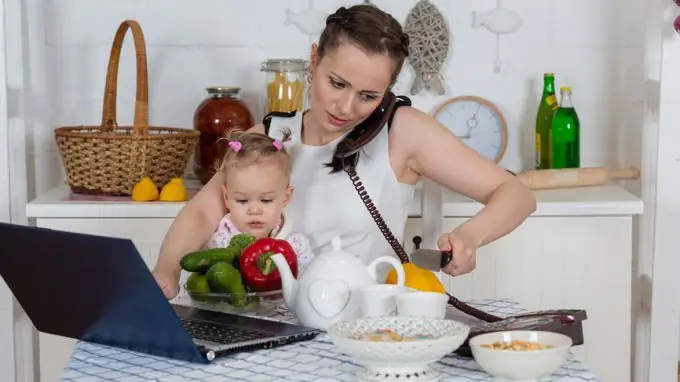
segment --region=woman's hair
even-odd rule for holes
[[[235,129],[230,131],[226,136],[220,139],[220,144],[223,141],[225,153],[218,168],[226,173],[231,169],[240,167],[244,167],[259,163],[263,160],[268,159],[277,159],[287,177],[291,174],[291,158],[282,143],[290,139],[291,133],[288,129],[283,132],[283,137],[279,140],[270,137],[264,134]]]
[[[395,18],[371,4],[359,4],[347,8],[341,7],[334,13],[327,17],[325,28],[320,36],[317,52],[320,60],[328,52],[332,51],[344,42],[349,42],[359,47],[370,54],[388,55],[395,63],[392,74],[392,83],[395,81],[402,68],[404,60],[408,56],[409,44],[408,34],[404,33],[401,25]]]
[[[405,59],[409,53],[409,38],[403,31],[400,23],[389,14],[370,4],[358,4],[348,8],[342,7],[326,18],[326,26],[320,37],[317,51],[319,60],[345,42],[354,44],[369,54],[387,55],[391,58],[394,64],[392,75],[393,84],[402,68]],[[359,150],[373,139],[379,132],[392,115],[397,98],[388,90],[382,102],[370,116],[351,131],[338,145],[330,162],[325,165],[331,168],[331,174],[357,164],[359,155]]]

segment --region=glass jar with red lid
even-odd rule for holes
[[[241,87],[207,87],[208,95],[198,107],[194,115],[194,128],[200,132],[200,138],[194,154],[194,174],[204,184],[208,182],[215,173],[225,153],[226,142],[218,140],[225,136],[230,130],[235,129],[247,130],[254,125],[254,119],[251,110],[241,98]]]

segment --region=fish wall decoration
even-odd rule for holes
[[[316,35],[321,34],[326,24],[326,19],[329,14],[313,8],[313,0],[309,0],[309,8],[298,12],[297,13],[289,9],[284,10],[286,14],[284,24],[285,26],[294,25],[304,33],[310,35]]]
[[[479,12],[473,12],[473,28],[485,27],[489,32],[496,34],[508,34],[517,31],[522,26],[523,21],[519,14],[511,10],[503,8],[496,8],[483,13]]]
[[[448,55],[450,44],[450,33],[444,17],[437,7],[428,0],[420,0],[410,11],[405,21],[404,30],[409,35],[409,55],[408,59],[415,72],[415,78],[410,90],[411,95],[415,95],[424,89],[433,91],[439,95],[445,94],[444,81],[440,71]]]
[[[497,0],[497,7],[491,10],[484,12],[473,12],[472,17],[472,28],[479,28],[484,27],[490,32],[496,34],[496,58],[494,64],[494,71],[499,74],[502,70],[502,63],[500,57],[500,35],[513,33],[520,29],[523,24],[523,20],[517,12],[501,7],[500,0]]]

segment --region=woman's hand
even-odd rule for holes
[[[452,276],[459,276],[473,271],[476,267],[476,254],[477,246],[472,236],[460,230],[456,229],[450,233],[441,236],[438,242],[438,246],[441,251],[452,251],[453,259],[442,271]]]
[[[179,292],[179,275],[175,275],[176,272],[171,272],[165,271],[161,269],[154,269],[152,273],[153,276],[164,295],[168,300],[173,299]]]

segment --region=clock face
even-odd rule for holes
[[[507,133],[504,118],[496,108],[487,101],[476,97],[461,97],[452,100],[443,105],[435,115],[436,119],[451,131],[468,146],[489,160],[497,163],[502,159],[507,143]]]

